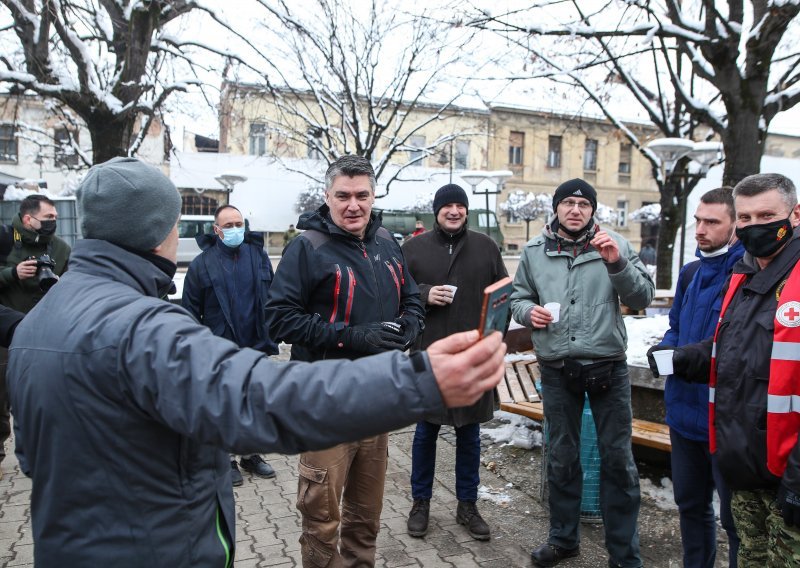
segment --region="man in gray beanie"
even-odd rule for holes
[[[233,566],[235,551],[235,517],[229,453],[294,452],[318,449],[400,428],[448,406],[467,406],[496,385],[503,373],[503,349],[499,333],[479,341],[477,330],[454,335],[410,356],[396,351],[354,361],[278,364],[263,354],[216,336],[182,308],[159,299],[169,287],[176,268],[180,198],[174,185],[156,169],[132,158],[120,158],[92,167],[76,195],[85,238],[75,244],[68,272],[17,327],[10,352],[9,390],[15,413],[16,449],[22,471],[32,478],[31,510],[35,559],[38,567],[107,565],[192,567]]]

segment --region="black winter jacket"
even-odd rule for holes
[[[407,269],[402,252],[390,233],[381,226],[379,218],[373,213],[363,240],[339,228],[330,219],[328,205],[323,205],[315,212],[302,214],[296,226],[305,231],[289,243],[278,266],[267,306],[270,334],[274,340],[292,344],[292,359],[304,361],[343,358],[355,359],[366,355],[340,346],[340,336],[345,326],[392,320],[401,316],[409,316],[417,321],[419,329],[423,327],[424,311],[417,286]]]
[[[500,251],[494,241],[484,234],[468,230],[456,235],[447,234],[436,223],[434,230],[423,233],[406,241],[402,248],[407,261],[409,270],[420,288],[420,295],[426,306],[426,318],[425,329],[418,339],[415,346],[420,349],[425,349],[433,342],[454,333],[476,329],[480,321],[483,288],[508,275]],[[468,424],[487,421],[492,418],[494,406],[494,393],[491,389],[475,404],[469,407],[449,409],[440,415],[429,418],[429,422],[459,427]],[[456,285],[457,289],[452,305],[440,306],[426,304],[430,288],[444,284]]]
[[[745,490],[763,488],[776,488],[781,480],[767,469],[766,446],[766,428],[767,398],[775,314],[778,304],[776,293],[800,258],[800,240],[796,229],[794,239],[761,271],[749,253],[734,266],[733,273],[746,274],[747,278],[734,296],[724,315],[720,326],[716,352],[717,382],[715,393],[715,426],[717,441],[717,458],[723,478],[731,489]],[[683,347],[692,360],[691,369],[693,376],[708,376],[713,338]],[[800,493],[800,449],[796,445],[789,457],[783,480],[794,492]]]

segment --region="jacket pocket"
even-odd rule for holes
[[[326,469],[312,468],[300,462],[299,467],[299,481],[296,508],[307,518],[319,521],[331,521],[328,477]]]

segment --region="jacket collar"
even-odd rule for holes
[[[44,236],[33,230],[26,228],[23,224],[19,214],[16,214],[12,220],[12,225],[15,231],[19,233],[22,243],[29,245],[46,245],[51,239],[51,235]]]
[[[70,256],[70,269],[68,273],[84,273],[122,283],[147,296],[158,297],[159,291],[168,287],[171,281],[168,275],[144,258],[106,241],[94,239],[81,239],[76,242]]]

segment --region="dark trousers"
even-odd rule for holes
[[[637,521],[640,504],[639,479],[631,448],[632,418],[630,387],[627,365],[623,360],[614,364],[612,386],[606,392],[589,394],[589,400],[596,428],[601,462],[600,503],[605,533],[605,542],[610,558],[610,565],[631,568],[641,567]],[[579,526],[583,476],[580,461],[580,434],[585,397],[583,393],[575,393],[565,388],[560,369],[541,366],[544,412],[549,434],[549,449],[547,469],[550,513],[549,543],[569,549],[579,546]]]
[[[479,473],[480,461],[480,423],[474,423],[455,428],[456,438],[456,459],[455,463],[456,485],[456,494],[459,501],[475,502],[480,481]],[[417,426],[413,442],[412,453],[412,471],[411,476],[412,496],[414,500],[425,499],[431,499],[435,469],[436,455],[436,446],[440,425],[421,421]]]
[[[675,501],[679,509],[681,534],[683,550],[683,567],[688,568],[711,568],[715,565],[716,551],[716,524],[712,501],[715,487],[720,500],[720,521],[727,534],[729,543],[729,567],[736,568],[739,542],[730,508],[731,493],[725,484],[717,466],[716,460],[709,452],[708,442],[691,440],[670,429],[672,478]]]

